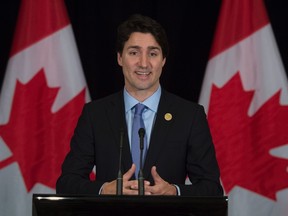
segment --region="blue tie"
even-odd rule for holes
[[[138,175],[140,167],[140,140],[138,132],[140,128],[144,128],[145,130],[144,120],[143,122],[142,114],[145,108],[145,105],[139,103],[135,105],[135,109],[133,122],[132,127],[131,141],[132,141],[131,145],[131,149],[133,162],[136,166],[136,168],[135,177],[138,178]],[[144,164],[144,161],[147,148],[146,134],[144,137],[144,141],[143,158],[142,160]]]

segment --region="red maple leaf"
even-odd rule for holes
[[[60,174],[61,169],[61,165],[69,148],[69,143],[78,119],[85,101],[85,88],[81,92],[58,111],[54,113],[51,112],[51,107],[60,88],[49,88],[47,85],[43,69],[42,69],[26,84],[17,81],[13,100],[9,122],[5,125],[0,125],[0,134],[12,153],[11,157],[5,160],[0,162],[0,169],[14,162],[18,162],[28,193],[36,183],[41,183],[54,189],[56,181]]]
[[[208,119],[216,150],[221,173],[221,179],[224,187],[227,193],[235,186],[237,185],[272,199],[276,200],[276,192],[280,190],[288,187],[288,174],[287,172],[288,160],[283,159],[272,156],[269,152],[272,149],[284,145],[288,143],[288,135],[287,131],[288,125],[288,106],[283,106],[279,104],[280,92],[278,92],[265,103],[253,116],[249,117],[247,113],[255,91],[244,91],[239,73],[238,73],[220,89],[213,85],[211,95],[208,115]]]

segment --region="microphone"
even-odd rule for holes
[[[120,143],[119,148],[120,146],[119,151],[119,166],[117,179],[116,194],[118,195],[122,195],[123,193],[123,176],[121,167],[122,161],[122,151],[123,147],[124,131],[122,127],[120,130]]]
[[[144,185],[143,168],[143,164],[142,166],[143,160],[143,156],[144,142],[145,130],[144,128],[140,128],[138,132],[140,141],[140,164],[138,176],[138,194],[140,195],[144,195]]]

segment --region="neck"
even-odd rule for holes
[[[140,102],[143,102],[144,101],[156,92],[159,87],[159,86],[158,84],[157,88],[146,90],[148,89],[142,90],[135,90],[127,89],[126,87],[127,92],[133,97]]]

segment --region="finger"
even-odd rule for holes
[[[159,195],[161,193],[159,193],[161,186],[162,185],[158,184],[156,186],[156,184],[152,186],[148,185],[145,185],[145,194],[147,193],[155,195]]]
[[[138,182],[137,180],[133,180],[131,181],[127,181],[122,185],[124,186],[123,189],[123,194],[126,195],[137,195],[138,193]]]
[[[126,195],[138,195],[139,193],[139,191],[138,180],[132,180],[134,181],[129,181],[127,182],[127,186],[123,190],[123,194]],[[150,185],[150,182],[148,181],[144,181],[144,184],[145,188]],[[153,194],[149,191],[146,191],[144,188],[145,195],[151,195]],[[129,185],[131,186],[128,186]]]
[[[131,180],[127,182],[126,187],[127,188],[135,190],[139,189],[138,188],[138,180]]]
[[[144,180],[144,185],[149,186],[151,184],[150,181]]]
[[[123,194],[126,195],[138,195],[138,190],[133,189],[129,188],[127,188],[123,190]]]
[[[138,180],[132,180],[134,181],[129,181],[129,185],[130,189],[137,190],[138,190],[139,186],[138,184]],[[144,180],[144,186],[149,186],[150,184],[150,182],[146,180]]]

